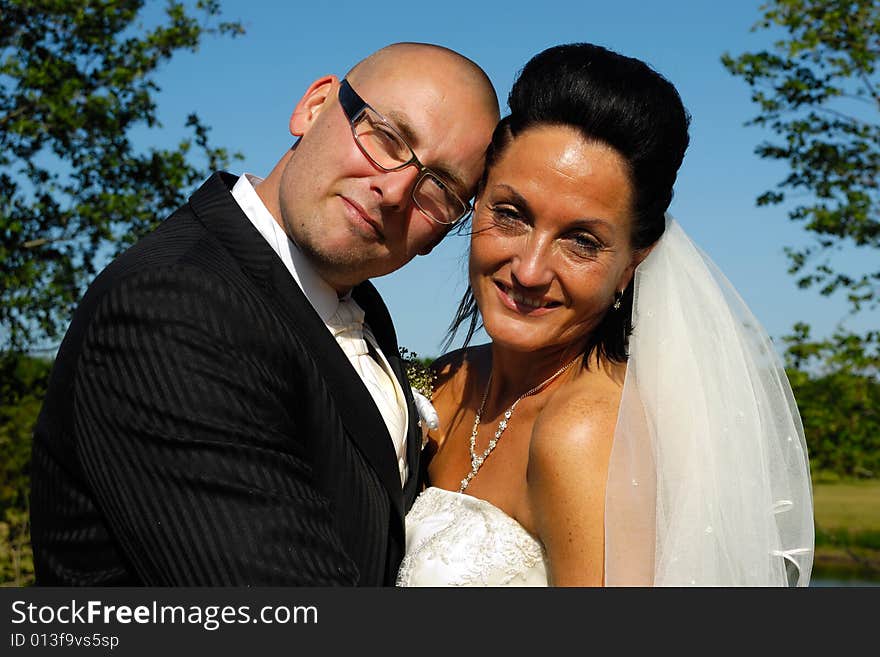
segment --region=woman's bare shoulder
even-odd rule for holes
[[[490,356],[490,350],[489,345],[480,345],[478,346],[455,350],[442,355],[431,364],[431,369],[434,376],[434,399],[450,396],[461,398],[462,392],[468,381],[488,367]]]
[[[589,369],[582,368],[577,375],[558,390],[549,400],[536,421],[532,437],[531,452],[544,459],[566,459],[576,456],[602,459],[610,444],[616,424],[625,373],[625,365],[607,364]]]

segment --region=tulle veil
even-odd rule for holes
[[[803,428],[785,371],[770,339],[731,284],[705,254],[687,236],[677,222],[668,215],[665,234],[635,272],[633,311],[634,330],[629,343],[630,356],[614,438],[607,483],[605,581],[612,586],[807,586],[813,562],[814,531],[811,481]]]

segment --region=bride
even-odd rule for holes
[[[510,113],[495,130],[475,205],[469,265],[470,286],[452,328],[467,326],[466,346],[481,320],[492,343],[451,352],[434,363],[438,379],[433,399],[441,424],[427,435],[427,485],[407,517],[407,553],[397,579],[402,586],[489,585],[636,586],[808,585],[812,563],[813,531],[809,469],[803,432],[790,387],[769,338],[723,276],[666,213],[688,141],[688,116],[674,87],[644,63],[587,43],[548,48],[525,65],[509,96]]]

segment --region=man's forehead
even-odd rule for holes
[[[395,127],[414,150],[420,161],[450,183],[461,194],[470,192],[482,165],[482,157],[498,118],[497,98],[488,77],[474,62],[447,48],[425,44],[396,44],[378,51],[354,67],[346,77],[361,97]]]
[[[376,88],[374,94],[376,99],[364,97],[364,100],[383,116],[404,138],[415,151],[417,156],[423,164],[452,184],[459,193],[467,191],[472,183],[465,181],[465,175],[470,178],[472,172],[462,170],[470,156],[466,152],[457,151],[451,160],[440,161],[425,159],[424,152],[435,150],[438,145],[442,145],[459,120],[464,127],[466,119],[459,103],[452,102],[448,103],[438,101],[438,104],[450,106],[451,111],[440,110],[441,117],[439,121],[426,121],[427,111],[424,103],[414,100],[418,93],[400,94],[385,85],[386,94],[382,94],[382,88]],[[445,95],[436,94],[436,90],[430,90],[430,94],[445,99]],[[439,113],[435,107],[431,112],[435,116]]]
[[[427,62],[423,65],[417,65],[412,61],[405,61],[396,66],[371,67],[366,74],[351,73],[347,78],[367,102],[388,116],[393,110],[402,112],[404,120],[408,118],[411,125],[417,124],[410,108],[418,109],[432,105],[447,105],[451,107],[473,104],[478,92],[460,65],[430,66]]]

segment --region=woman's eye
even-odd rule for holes
[[[494,218],[501,223],[509,224],[518,222],[522,220],[522,216],[517,209],[509,206],[492,206],[491,209]]]
[[[570,242],[574,245],[575,250],[581,253],[593,255],[602,249],[602,245],[597,242],[594,238],[586,234],[576,234],[570,238]]]

